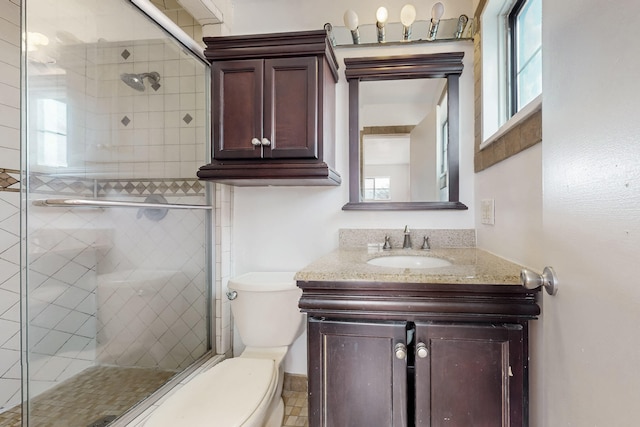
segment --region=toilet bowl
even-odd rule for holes
[[[228,359],[199,374],[164,401],[151,415],[145,423],[146,427],[182,426],[199,427],[281,427],[284,415],[284,403],[281,396],[284,379],[283,361],[290,346],[304,329],[304,319],[298,308],[298,301],[302,291],[296,287],[292,272],[265,272],[261,273],[249,273],[230,280],[228,286],[231,295],[231,309],[239,334],[246,347],[239,357]]]

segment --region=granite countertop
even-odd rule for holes
[[[386,252],[377,247],[343,248],[334,251],[310,264],[295,275],[297,281],[317,281],[338,282],[343,281],[388,282],[451,284],[521,285],[520,272],[523,267],[477,248],[437,248],[426,251],[413,249],[394,249]],[[372,258],[394,255],[418,255],[445,259],[453,264],[449,266],[434,268],[400,268],[382,267],[366,264]]]

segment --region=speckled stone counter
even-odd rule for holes
[[[393,249],[385,252],[377,247],[369,248],[342,248],[334,251],[310,264],[296,274],[295,279],[299,281],[320,281],[339,282],[344,281],[425,283],[442,284],[520,285],[520,272],[523,267],[477,248],[437,248],[426,251],[418,250]],[[402,268],[382,267],[366,264],[369,259],[395,255],[418,255],[445,259],[453,264],[449,266],[434,268]]]

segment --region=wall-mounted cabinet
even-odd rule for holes
[[[332,168],[335,158],[335,86],[338,79],[336,58],[325,31],[304,32],[205,38],[205,55],[212,65],[212,162],[200,168],[198,178],[236,185],[256,186],[265,185],[339,185],[342,179]]]

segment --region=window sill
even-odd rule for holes
[[[541,109],[542,105],[542,95],[539,95],[514,115],[492,135],[480,144],[479,149],[481,151],[498,140],[512,129],[526,120]]]

